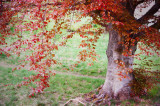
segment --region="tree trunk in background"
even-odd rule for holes
[[[131,88],[128,84],[134,79],[133,74],[134,73],[125,74],[124,70],[120,69],[122,68],[117,69],[118,64],[114,61],[118,60],[122,60],[125,64],[126,66],[124,67],[128,68],[132,68],[133,60],[134,58],[130,56],[126,56],[128,57],[122,55],[124,49],[123,45],[120,45],[119,42],[121,41],[121,37],[118,34],[118,32],[111,28],[110,28],[111,30],[109,32],[109,39],[108,48],[106,52],[108,59],[108,65],[106,77],[105,82],[102,88],[102,93],[105,93],[111,97],[115,99],[125,100],[130,98]],[[123,73],[124,74],[130,78],[124,78],[120,81],[119,77],[121,76],[117,75],[119,71],[122,71]],[[136,50],[137,46],[137,44],[134,45],[136,46],[132,46],[128,48],[132,49],[132,54],[134,54]]]

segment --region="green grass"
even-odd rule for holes
[[[35,105],[34,106],[42,105],[41,106],[45,105],[58,106],[61,104],[63,104],[70,99],[79,96],[84,95],[82,94],[87,93],[95,89],[104,83],[104,80],[100,79],[95,79],[84,77],[78,77],[70,75],[60,75],[58,74],[54,76],[51,76],[50,80],[49,81],[50,87],[49,87],[45,89],[43,94],[39,94],[31,98],[29,98],[29,94],[30,90],[29,87],[34,85],[23,86],[19,88],[18,88],[14,86],[24,80],[23,77],[26,77],[34,74],[35,73],[30,71],[24,70],[17,70],[12,72],[12,70],[13,69],[9,68],[0,67],[0,105],[14,106],[16,105],[31,106]],[[148,96],[144,96],[143,99],[143,101],[139,103],[134,102],[133,100],[124,101],[120,104],[123,105],[128,105],[126,104],[133,106],[136,104],[141,105],[146,105],[150,104],[159,103],[160,93],[160,84],[149,91]],[[12,84],[14,85],[7,86],[3,86],[7,84]],[[115,105],[115,103],[116,102],[112,101],[112,105]],[[147,101],[149,100],[150,102]]]
[[[79,96],[84,95],[82,94],[87,93],[95,89],[104,83],[104,80],[100,79],[95,79],[84,77],[78,77],[70,75],[60,75],[58,74],[54,76],[51,76],[50,80],[49,81],[50,87],[49,87],[45,89],[43,94],[39,94],[31,98],[29,98],[29,94],[30,90],[29,87],[34,85],[23,86],[19,88],[18,88],[14,86],[22,81],[23,81],[23,77],[29,76],[34,74],[35,73],[30,71],[24,70],[17,70],[13,72],[11,68],[8,68],[0,67],[0,105],[14,106],[17,105],[33,106],[42,105],[40,106],[47,105],[56,106],[62,104],[63,104],[70,99]],[[124,101],[120,104],[123,105],[130,104],[131,106],[136,104],[141,105],[147,105],[150,103],[146,102],[149,100],[151,101],[150,104],[158,103],[159,103],[160,93],[160,85],[159,85],[155,87],[148,93],[149,95],[145,97],[142,98],[145,100],[140,103],[136,103],[132,100]],[[7,84],[12,84],[14,85],[7,86],[3,86]],[[115,105],[115,103],[116,102],[112,101],[112,105]]]
[[[70,99],[81,95],[85,93],[87,93],[95,89],[105,82],[101,79],[94,79],[83,77],[78,77],[67,75],[56,75],[51,77],[49,81],[50,85],[50,87],[46,89],[45,88],[44,94],[39,94],[34,97],[30,98],[28,97],[29,95],[29,90],[30,92],[29,86],[23,86],[19,88],[15,87],[14,85],[15,85],[19,83],[24,80],[22,78],[26,76],[29,76],[35,73],[25,70],[17,70],[13,72],[12,72],[11,68],[6,68],[0,67],[0,91],[0,105],[9,105],[7,106],[22,105],[33,106],[33,105],[37,106],[38,104],[45,105],[50,105],[54,106],[56,105],[65,103],[66,101]],[[10,86],[2,86],[7,84],[15,84]]]
[[[0,60],[6,59],[7,58],[6,54],[2,53],[1,55],[0,53]]]
[[[149,56],[142,54],[139,56],[141,60],[136,59],[135,57],[134,62],[134,63],[139,64],[133,67],[138,68],[150,68],[151,71],[159,70],[160,68],[160,59],[158,55],[153,51],[152,50],[151,48],[150,50],[146,50],[149,51],[151,53],[153,53],[153,55],[149,55]],[[142,52],[137,46],[137,48],[136,53],[134,54],[138,54]],[[145,45],[140,42],[138,43],[143,45],[141,46],[145,46],[143,47],[147,46]],[[160,51],[157,50],[157,52],[160,52]]]
[[[102,35],[96,44],[97,48],[95,49],[96,53],[101,57],[97,57],[97,61],[90,61],[92,60],[88,59],[84,62],[79,63],[77,67],[74,68],[74,72],[77,72],[84,75],[100,76],[104,76],[106,75],[107,67],[107,59],[106,52],[108,40],[108,34],[104,35]],[[73,38],[68,41],[65,47],[59,47],[59,50],[55,52],[56,56],[56,60],[57,60],[63,64],[61,65],[54,65],[53,68],[54,70],[63,71],[68,71],[66,70],[62,70],[65,68],[69,69],[70,65],[72,65],[76,63],[79,59],[78,58],[79,52],[83,49],[78,47],[82,39],[79,35],[80,34],[75,34]],[[88,63],[90,63],[93,62],[94,65],[90,66],[88,66]]]

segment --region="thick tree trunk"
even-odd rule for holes
[[[122,99],[120,100],[128,99],[130,98],[131,88],[129,85],[129,84],[133,79],[133,73],[126,74],[125,70],[124,70],[121,68],[117,68],[118,65],[117,60],[119,61],[121,60],[125,63],[125,67],[127,68],[131,68],[132,69],[133,60],[134,58],[130,56],[126,56],[128,57],[122,55],[124,48],[124,46],[118,43],[123,40],[122,39],[121,36],[119,36],[117,31],[116,31],[111,28],[109,28],[113,30],[110,30],[109,33],[109,41],[108,48],[106,52],[108,59],[108,66],[107,70],[106,79],[101,91],[101,93],[104,93],[111,97],[115,99]],[[127,76],[129,78],[123,78],[122,80],[118,79],[122,76],[117,75],[119,71],[123,72],[121,73]],[[137,44],[135,44],[135,45],[128,48],[132,49],[132,54],[134,54],[136,50],[137,46]]]

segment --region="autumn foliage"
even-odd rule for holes
[[[92,61],[96,61],[96,56],[98,56],[95,51],[96,46],[95,44],[101,35],[105,30],[112,30],[109,28],[109,24],[112,24],[114,29],[120,33],[118,34],[124,38],[123,42],[118,42],[125,47],[125,51],[123,51],[123,56],[132,56],[132,50],[128,49],[129,45],[133,45],[138,42],[140,42],[146,46],[142,45],[138,47],[147,55],[153,55],[156,53],[159,57],[159,52],[158,52],[160,45],[159,41],[160,37],[160,33],[157,29],[152,27],[148,27],[141,23],[136,21],[133,16],[128,13],[126,7],[122,4],[125,4],[126,0],[62,0],[13,0],[5,1],[1,0],[0,25],[0,44],[4,46],[0,48],[0,53],[4,53],[8,56],[12,55],[12,53],[16,54],[19,56],[27,51],[30,53],[25,55],[25,59],[20,61],[21,63],[17,69],[23,68],[27,64],[31,65],[29,71],[34,71],[38,74],[25,78],[23,78],[27,80],[16,86],[28,85],[32,82],[38,86],[31,90],[30,96],[32,96],[36,93],[42,93],[45,88],[50,86],[48,82],[51,75],[56,75],[48,68],[55,64],[63,64],[55,59],[56,56],[55,51],[58,51],[60,46],[66,45],[67,41],[73,37],[77,32],[81,38],[84,38],[78,48],[85,48],[79,52],[79,61],[71,66],[75,67],[80,61],[84,61],[89,57]],[[92,16],[90,24],[86,24],[75,30],[70,29],[70,24],[80,22],[82,17]],[[7,45],[6,40],[13,37],[17,39]],[[125,64],[123,64],[123,61],[117,61],[120,67],[125,68]],[[54,23],[52,29],[47,29],[49,23]],[[104,27],[96,28],[92,24],[98,24]],[[59,43],[56,38],[57,36],[63,38]],[[63,30],[70,32],[67,36],[63,31]],[[134,58],[139,58],[140,54],[136,54]],[[153,82],[145,82],[148,86]],[[28,31],[30,34],[30,36],[24,34]],[[76,16],[76,20],[72,19],[73,15]],[[120,73],[118,74],[124,78],[125,78],[126,77]],[[139,85],[144,86],[138,80]],[[125,69],[127,70],[134,71],[131,69]],[[133,37],[132,35],[138,35]],[[139,75],[138,73],[135,74]],[[92,65],[92,63],[89,64]]]

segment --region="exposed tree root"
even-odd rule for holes
[[[64,106],[68,106],[69,103],[72,102],[74,103],[74,105],[78,106],[78,104],[81,104],[85,106],[87,105],[87,101],[86,101],[81,97],[76,97],[78,98],[68,100],[64,105]]]
[[[100,87],[86,94],[85,94],[81,97],[76,97],[78,98],[68,100],[64,105],[65,106],[66,106],[72,103],[73,104],[77,106],[80,104],[84,106],[93,106],[93,105],[97,106],[106,105],[110,106],[111,104],[111,100],[114,99],[114,101],[117,105],[121,103],[121,100],[120,99],[116,99],[112,97],[107,95],[106,93],[102,92],[101,92],[103,85],[100,86]],[[129,98],[135,101],[137,103],[142,102],[140,101],[144,101],[144,100],[140,98],[137,96],[135,97]]]
[[[69,105],[71,102],[75,105],[81,104],[85,106],[90,105],[90,106],[97,105],[102,105],[106,104],[110,105],[111,104],[110,100],[113,99],[106,94],[102,93],[100,93],[100,92],[102,88],[103,85],[100,86],[100,87],[86,94],[85,94],[81,97],[76,97],[78,98],[68,100],[64,105],[65,106]]]
[[[68,100],[64,105],[65,106],[69,105],[71,102],[75,105],[81,104],[85,106],[89,104],[89,105],[93,106],[92,105],[101,103],[102,100],[103,102],[104,98],[105,100],[107,96],[102,94],[100,96],[99,92],[102,88],[102,84],[100,87],[86,94],[85,94],[81,97],[76,97],[78,98]],[[98,96],[97,94],[98,92]]]
[[[108,95],[104,93],[100,93],[101,90],[103,86],[102,84],[100,87],[89,93],[84,95],[84,99],[88,102],[91,102],[93,106],[94,104],[97,105],[102,105],[106,104],[110,105],[110,101],[112,98],[108,96]]]

